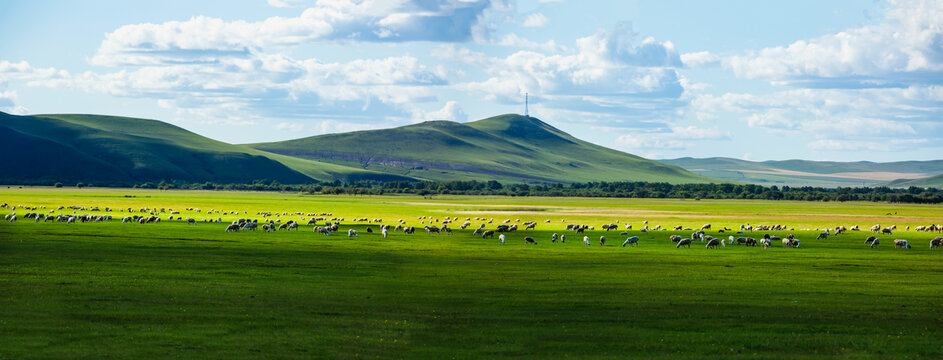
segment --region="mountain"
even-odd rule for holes
[[[693,174],[678,167],[661,163],[586,142],[571,136],[533,117],[509,114],[466,123],[446,121],[430,121],[396,128],[324,135],[278,142],[250,144],[245,146],[276,154],[436,181],[462,180],[495,180],[512,182],[654,181],[676,183],[704,183],[718,180]]]
[[[883,185],[892,180],[922,178],[943,173],[943,160],[927,161],[907,161],[882,163],[868,162],[840,162],[797,160],[771,161],[758,162],[721,157],[709,158],[693,158],[687,157],[660,161],[681,167],[696,174],[732,181],[768,185],[809,186],[835,187],[840,186],[874,186]]]
[[[0,112],[0,141],[7,150],[4,166],[0,167],[0,183],[89,182],[105,185],[178,180],[191,182],[246,183],[264,179],[293,184],[336,179],[406,179],[401,177],[301,159],[285,158],[249,148],[216,141],[160,121],[121,117],[93,115],[51,115],[17,116]]]
[[[896,180],[883,184],[890,187],[908,187],[912,186],[923,187],[930,187],[943,188],[943,174],[939,174],[934,176],[914,179],[900,179]]]

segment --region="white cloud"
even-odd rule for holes
[[[447,120],[459,122],[467,121],[467,115],[461,107],[456,101],[448,101],[442,108],[436,111],[425,113],[417,112],[413,122],[433,120]]]
[[[304,0],[267,0],[267,3],[271,6],[275,7],[284,8],[296,7],[300,5]]]
[[[346,40],[388,42],[413,41],[430,41],[453,42],[470,40],[478,29],[479,19],[490,6],[504,6],[499,0],[445,0],[433,3],[416,0],[321,0],[297,17],[271,17],[258,22],[236,21],[229,22],[216,18],[197,16],[185,21],[171,21],[159,24],[144,23],[123,26],[108,34],[91,60],[92,64],[109,66],[122,65],[145,65],[175,63],[212,63],[226,57],[246,57],[254,52],[276,47],[295,46],[317,40]]]
[[[692,68],[697,68],[715,66],[719,64],[721,60],[720,57],[707,51],[703,51],[699,52],[682,54],[680,58],[685,67]]]
[[[524,27],[533,27],[538,28],[546,26],[550,21],[543,14],[538,12],[539,13],[534,13],[527,16],[524,21],[523,24]]]
[[[687,149],[692,147],[699,146],[698,140],[710,140],[729,139],[731,135],[727,132],[722,131],[716,128],[702,128],[695,126],[687,125],[689,126],[678,125],[672,126],[667,131],[651,132],[634,132],[620,135],[616,138],[615,144],[629,151],[645,151],[659,153],[666,151]]]
[[[539,43],[520,37],[512,33],[511,34],[507,34],[497,41],[493,41],[491,44],[501,46],[510,47],[518,49],[522,49],[542,51],[550,53],[567,51],[566,47],[557,45],[555,41],[549,40],[543,43]]]
[[[17,115],[24,115],[28,113],[28,110],[24,107],[18,104],[18,94],[14,91],[0,91],[0,110],[7,113]]]
[[[915,83],[943,84],[943,25],[943,2],[922,0],[891,0],[886,15],[887,22],[877,25],[858,27],[812,39],[796,41],[788,46],[772,47],[725,59],[723,64],[739,77],[768,79],[780,84],[789,84],[814,87],[868,87],[905,86]]]
[[[301,132],[304,128],[304,124],[300,123],[282,122],[276,125],[276,129],[286,131],[295,132],[293,133]]]

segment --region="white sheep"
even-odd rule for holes
[[[501,244],[505,244],[505,240],[506,238],[504,234],[500,234],[498,238],[499,238]]]
[[[622,247],[624,247],[629,244],[631,244],[635,246],[636,248],[638,245],[639,237],[637,236],[633,236],[628,238],[623,242]]]
[[[347,237],[349,238],[354,237],[359,238],[359,235],[356,230],[353,229],[349,229],[348,232]]]

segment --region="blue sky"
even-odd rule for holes
[[[272,141],[336,132],[391,127],[438,119],[469,121],[504,113],[523,113],[523,93],[531,95],[531,114],[578,137],[605,146],[652,158],[727,156],[755,160],[786,159],[894,161],[940,159],[943,151],[943,1],[801,1],[779,2],[737,1],[594,1],[412,0],[362,1],[335,0],[169,1],[9,1],[0,2],[0,110],[19,114],[92,113],[161,119],[215,139],[236,143]]]

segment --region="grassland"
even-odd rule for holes
[[[535,182],[642,181],[678,183],[706,183],[723,181],[693,174],[680,168],[600,146],[578,139],[535,118],[512,114],[506,114],[471,122],[431,121],[396,128],[323,135],[271,143],[250,144],[245,146],[272,153],[347,166],[436,181],[468,180],[514,182]]]
[[[838,203],[486,197],[304,196],[295,194],[84,189],[0,188],[0,203],[40,206],[78,205],[117,208],[166,207],[197,218],[255,217],[256,211],[331,212],[333,216],[401,219],[420,227],[418,216],[536,220],[537,231],[511,233],[505,246],[458,230],[454,235],[393,234],[387,239],[365,231],[368,224],[344,222],[360,232],[359,238],[314,235],[307,226],[300,231],[224,233],[222,224],[187,225],[176,220],[152,224],[92,223],[88,224],[0,222],[0,358],[460,358],[619,358],[701,359],[706,358],[939,358],[943,356],[942,251],[927,250],[927,241],[936,234],[900,232],[891,237],[911,239],[915,249],[899,250],[885,244],[875,250],[863,247],[864,232],[815,241],[815,231],[790,231],[803,240],[801,249],[728,247],[716,250],[673,248],[666,235],[685,232],[629,232],[642,238],[640,248],[623,248],[616,232],[588,231],[594,242],[589,248],[561,228],[564,222],[596,225],[617,220],[638,228],[643,220],[664,225],[735,227],[742,223],[782,223],[797,229],[852,224],[920,225],[943,220],[943,207],[876,203]],[[241,212],[236,216],[206,215],[209,208]],[[553,232],[568,234],[567,244],[548,242]],[[526,247],[523,236],[535,236],[540,244]],[[600,234],[610,237],[606,247],[597,244]]]

